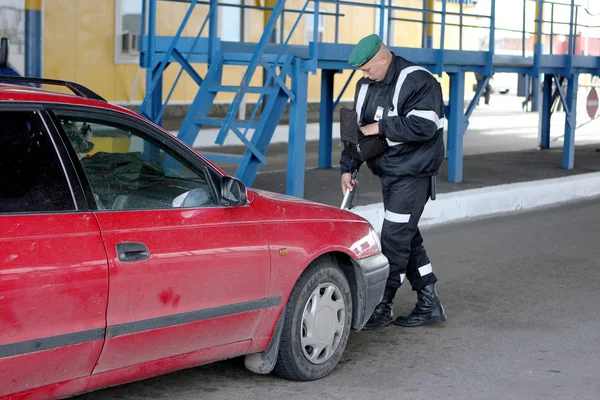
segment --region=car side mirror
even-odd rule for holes
[[[221,200],[220,198],[221,205],[229,207],[237,206],[241,206],[246,204],[248,199],[247,193],[247,189],[244,183],[240,180],[236,178],[228,176],[224,176],[221,180]]]

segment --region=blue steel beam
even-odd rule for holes
[[[535,41],[534,62],[534,66],[532,72],[532,88],[531,111],[538,111],[540,102],[540,86],[541,64],[541,58],[543,54],[542,37],[544,0],[537,0],[536,7],[536,26]]]
[[[25,76],[40,78],[42,77],[42,21],[41,0],[25,0]]]
[[[323,43],[319,42],[319,54],[318,69],[353,69],[346,62],[354,46],[350,44]],[[467,71],[474,71],[488,65],[489,51],[462,51],[445,49],[444,64],[445,70],[457,67]],[[217,41],[219,52],[224,54],[225,64],[246,63],[252,58],[252,54],[257,47],[257,43],[222,42]],[[494,72],[500,72],[531,73],[533,62],[532,58],[519,56],[505,55],[493,55]],[[178,51],[185,54],[191,52],[189,63],[206,63],[208,59],[208,40],[201,37],[193,48],[194,37],[181,37],[176,47]],[[429,49],[398,47],[390,47],[393,52],[421,65],[434,68],[437,60],[437,49]],[[572,68],[581,73],[600,75],[600,57],[586,56],[572,56]],[[540,60],[542,73],[552,72],[557,69],[568,69],[568,55],[543,55]],[[283,48],[282,44],[269,44],[264,48],[263,61],[270,64],[274,62]],[[170,37],[155,37],[156,56],[161,56],[168,48],[171,41]],[[309,58],[308,47],[298,45],[287,45],[286,50],[302,58]],[[146,48],[149,37],[143,37],[142,42]],[[170,61],[177,62],[173,57]]]
[[[457,183],[462,181],[463,173],[463,139],[466,128],[467,121],[464,115],[464,71],[454,73],[450,73],[450,89],[449,100],[450,112],[448,117],[447,154],[449,160],[448,175],[449,181]]]
[[[487,67],[484,75],[488,77],[492,76],[494,71],[493,68],[493,59],[495,51],[495,25],[496,5],[496,1],[492,0],[491,3],[490,24],[489,41],[489,46],[487,60]]]
[[[319,41],[319,0],[313,0],[314,5],[313,24],[313,32],[312,45],[308,47],[311,57],[310,72],[316,73],[318,59],[319,59],[318,51],[319,49],[318,45],[316,45]],[[305,4],[307,5],[310,2],[307,0]]]
[[[209,19],[209,27],[208,60],[208,64],[212,63],[218,50],[218,41],[219,41],[217,33],[218,23],[217,2],[216,0],[210,0],[209,5],[209,10],[214,12],[210,12]]]
[[[469,119],[478,103],[481,96],[490,80],[490,76],[485,76],[483,81],[481,81],[478,85],[473,98],[470,103],[465,114],[465,131],[469,123]]]
[[[288,165],[286,179],[286,193],[299,197],[304,197],[304,174],[306,154],[306,134],[308,79],[308,74],[305,70],[303,64],[305,62],[297,58],[294,63],[292,82],[293,91],[297,94],[295,100],[290,103],[290,115],[288,157]]]
[[[543,86],[543,91],[542,108],[540,118],[540,132],[539,136],[540,146],[541,149],[546,149],[550,148],[550,141],[551,121],[553,100],[552,91],[553,76],[549,74],[545,74]],[[559,85],[558,80],[555,84]]]
[[[567,94],[566,98],[569,108],[565,107],[565,111],[566,117],[563,153],[562,166],[565,169],[573,169],[574,165],[574,144],[576,124],[576,113],[578,85],[578,74],[575,73],[570,76],[567,85]]]
[[[446,14],[446,10],[447,0],[442,0],[442,20],[440,38],[440,42],[439,49],[437,52],[438,57],[437,58],[435,69],[437,74],[441,77],[443,73],[444,69],[445,55],[445,42]]]

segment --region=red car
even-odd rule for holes
[[[244,354],[247,369],[264,375],[271,372],[293,380],[313,380],[327,375],[339,362],[351,329],[360,330],[381,298],[390,266],[382,254],[378,236],[368,222],[353,213],[287,196],[247,189],[241,181],[229,176],[160,127],[123,108],[111,105],[85,87],[70,82],[2,77],[0,85],[0,309],[0,398],[33,399],[60,398]],[[74,95],[40,89],[31,85],[60,85],[73,91]]]

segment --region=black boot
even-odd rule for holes
[[[382,300],[376,307],[372,315],[363,328],[363,330],[372,330],[385,327],[389,325],[393,322],[393,300],[397,290],[397,288],[386,288],[384,292]]]
[[[418,297],[418,301],[415,307],[408,316],[400,316],[394,320],[394,324],[397,325],[407,327],[413,327],[444,322],[446,318],[443,307],[440,302],[435,287],[435,282],[417,291]]]

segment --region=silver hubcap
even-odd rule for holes
[[[325,362],[333,355],[339,344],[341,339],[345,323],[345,301],[339,288],[333,284],[329,283],[325,283],[318,286],[313,292],[309,298],[304,308],[301,327],[301,342],[303,353],[308,360],[315,364],[320,364]]]

